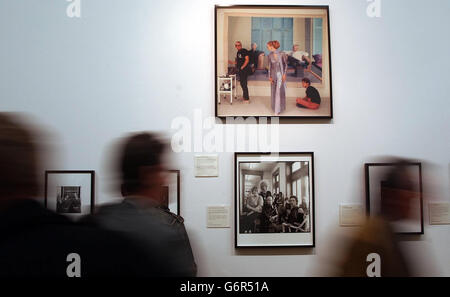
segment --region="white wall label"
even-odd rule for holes
[[[429,209],[430,225],[441,225],[450,224],[450,203],[446,203],[442,202],[442,203],[428,203]]]
[[[228,206],[208,206],[207,209],[207,227],[210,228],[229,228],[230,226],[230,207]]]
[[[195,170],[195,176],[198,177],[216,177],[219,175],[218,172],[218,155],[198,155],[196,156],[195,157],[195,162],[194,166]]]
[[[363,206],[359,204],[341,204],[340,207],[340,226],[360,226],[363,222],[364,217]]]

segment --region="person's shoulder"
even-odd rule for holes
[[[170,225],[177,224],[184,224],[184,218],[181,216],[171,212],[170,210],[166,209],[164,209],[156,208],[157,211],[160,212],[161,216],[164,221]]]
[[[103,215],[117,213],[134,211],[137,209],[130,204],[124,201],[117,203],[112,203],[103,205],[99,208],[98,208],[96,213],[100,215]]]
[[[119,221],[123,223],[126,222],[135,221],[138,217],[138,210],[133,205],[123,202],[120,203],[116,203],[106,204],[96,209],[95,213],[89,215],[82,219],[82,223],[83,222],[87,224],[100,225],[108,225],[112,223],[115,224]]]
[[[71,224],[71,222],[68,218],[49,209],[45,207],[40,203],[33,199],[22,199],[24,200],[14,201],[2,214],[2,218],[5,220],[11,219],[15,222],[21,222],[21,225],[25,225],[29,223],[36,225],[43,225],[64,224]]]

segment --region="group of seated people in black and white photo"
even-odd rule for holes
[[[309,209],[304,199],[299,203],[297,196],[284,197],[282,192],[272,194],[269,190],[268,192],[266,183],[261,183],[261,189],[259,193],[256,186],[253,187],[247,197],[244,198],[243,211],[241,218],[241,233],[269,233],[292,232],[310,232],[309,227]]]

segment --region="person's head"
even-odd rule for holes
[[[238,51],[242,49],[242,43],[240,41],[236,41],[235,43],[235,47]]]
[[[30,126],[23,122],[20,116],[13,114],[0,112],[0,202],[5,202],[9,200],[25,198],[35,198],[39,193],[39,184],[38,180],[39,172],[39,164],[41,160],[40,148],[38,144],[40,140],[34,129]]]
[[[260,190],[262,193],[266,193],[267,191],[268,186],[266,182],[264,181],[263,180],[260,184]]]
[[[294,44],[292,50],[293,48],[294,53],[295,52],[299,50],[299,45],[298,44]]]
[[[280,46],[280,45],[279,41],[275,40],[271,41],[270,40],[267,44],[267,49],[272,52],[277,50]]]
[[[296,207],[298,203],[298,198],[296,196],[292,196],[289,198],[289,202],[291,206],[292,207]]]
[[[256,43],[252,43],[251,47],[252,49],[252,50],[256,51],[256,50],[258,46]]]
[[[398,160],[394,166],[390,170],[383,178],[381,184],[381,190],[380,213],[382,216],[390,220],[399,220],[408,218],[411,212],[412,200],[417,199],[420,195],[419,191],[414,186],[409,168],[406,160]]]
[[[311,82],[308,78],[304,77],[302,80],[302,87],[305,88],[309,87],[311,83]]]
[[[155,135],[151,133],[143,132],[128,136],[121,145],[121,151],[119,157],[119,170],[121,181],[121,191],[123,196],[137,196],[151,198],[157,201],[161,199],[161,192],[162,186],[165,182],[164,168],[163,163],[163,157],[166,150],[166,144]]]
[[[273,202],[273,197],[270,195],[266,197],[265,202],[266,204],[272,206]]]
[[[258,190],[256,186],[254,186],[253,188],[252,186],[251,193],[253,195],[257,195],[258,194]]]

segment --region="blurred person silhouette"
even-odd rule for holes
[[[149,259],[154,260],[153,268],[160,271],[160,276],[190,277],[196,276],[197,268],[182,217],[170,212],[166,206],[162,192],[163,186],[166,182],[166,172],[163,160],[166,150],[166,143],[154,134],[142,132],[128,136],[116,147],[119,151],[118,160],[116,169],[120,180],[120,187],[121,193],[124,198],[122,202],[105,206],[99,209],[98,213],[89,219],[102,228],[118,231],[130,238],[139,242],[142,248],[148,250]]]
[[[367,256],[372,253],[376,253],[380,256],[381,262],[381,277],[406,277],[412,275],[411,266],[405,254],[401,249],[399,245],[399,240],[401,235],[395,233],[394,223],[406,220],[410,218],[411,200],[417,197],[417,190],[415,190],[411,181],[412,179],[405,165],[408,161],[401,159],[396,159],[395,162],[390,162],[396,164],[385,176],[381,185],[381,196],[379,213],[366,218],[366,220],[362,227],[350,241],[348,248],[344,255],[342,262],[338,265],[340,272],[336,272],[342,276],[355,276],[362,277],[367,276]]]
[[[71,262],[67,260],[68,254],[77,253],[80,257],[79,267],[80,277],[129,276],[146,276],[148,272],[146,254],[114,232],[98,230],[87,226],[77,224],[64,217],[45,208],[37,200],[40,193],[41,164],[45,158],[45,150],[43,145],[46,139],[44,130],[36,128],[36,124],[27,124],[25,117],[10,113],[0,113],[0,252],[0,277],[68,277],[69,266]]]

